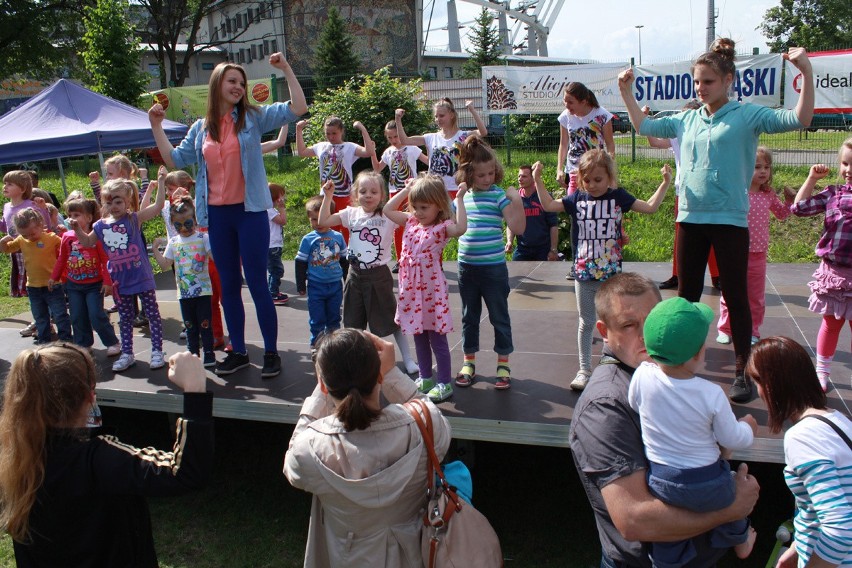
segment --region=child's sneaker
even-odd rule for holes
[[[203,363],[204,368],[210,368],[215,367],[217,363],[214,352],[210,351],[210,352],[204,352]]]
[[[583,391],[587,385],[589,381],[590,377],[590,373],[582,370],[577,373],[575,377],[570,384],[570,389],[578,391]]]
[[[184,340],[187,338],[187,331],[185,327],[183,327],[179,335],[179,339]]]
[[[120,343],[117,343],[108,347],[107,346],[106,354],[108,357],[112,357],[117,356],[121,353],[121,347]]]
[[[449,383],[436,383],[427,393],[427,395],[433,403],[438,403],[447,399],[453,395],[453,386]]]
[[[717,343],[725,345],[730,344],[732,340],[730,335],[720,331],[717,336],[716,341]]]
[[[224,360],[218,363],[214,372],[220,376],[229,375],[250,365],[249,357],[245,354],[242,354],[230,351]]]
[[[282,293],[272,294],[273,303],[276,305],[286,305],[289,300],[289,295]]]
[[[126,353],[122,353],[118,360],[112,365],[112,370],[115,372],[119,372],[124,371],[131,367],[135,365],[135,358],[133,354]]]
[[[432,390],[435,385],[434,379],[428,378],[419,377],[414,381],[418,391],[422,393],[428,393]]]
[[[36,322],[32,322],[24,328],[19,331],[21,337],[31,337],[37,334]]]
[[[149,326],[149,322],[147,317],[140,313],[134,319],[132,323],[132,327],[139,328]]]
[[[159,369],[165,366],[165,353],[162,351],[152,350],[149,366],[150,369],[153,370]]]
[[[751,336],[751,345],[754,345],[760,341],[760,337],[756,336]]]
[[[416,361],[410,359],[404,362],[406,373],[410,375],[414,374],[419,372],[419,367]]]

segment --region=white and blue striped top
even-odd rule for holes
[[[852,451],[838,434],[829,426],[817,420],[805,418],[799,421],[786,432],[784,442],[786,466],[784,472],[786,483],[795,497],[797,512],[794,520],[796,549],[798,553],[799,567],[805,566],[813,553],[831,563],[852,568]],[[852,422],[837,411],[826,415],[852,439]]]
[[[503,211],[511,202],[506,196],[504,190],[493,184],[488,190],[468,190],[464,196],[464,203],[467,215],[467,231],[459,238],[458,261],[465,263],[479,265],[488,265],[506,263],[503,235]]]

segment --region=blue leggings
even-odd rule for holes
[[[229,333],[229,338],[235,353],[246,353],[245,338],[245,314],[241,292],[241,268],[255,306],[258,321],[266,352],[277,352],[277,314],[267,284],[267,264],[269,233],[269,223],[266,211],[248,212],[242,204],[215,206],[208,206],[209,228],[209,240],[220,278],[222,294],[221,301]]]

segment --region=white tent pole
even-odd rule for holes
[[[105,169],[105,161],[102,152],[98,152],[98,160],[99,158],[100,169],[101,175],[104,175]]]
[[[67,189],[65,176],[61,158],[57,158],[58,166],[61,178],[62,186],[65,197],[67,198],[68,194]]]

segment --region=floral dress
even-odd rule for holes
[[[449,305],[448,285],[441,266],[440,259],[448,240],[446,228],[452,221],[446,221],[428,226],[421,226],[416,218],[411,216],[406,224],[403,239],[403,246],[399,266],[399,298],[395,320],[405,334],[418,334],[431,330],[444,334],[452,332],[453,328]]]

